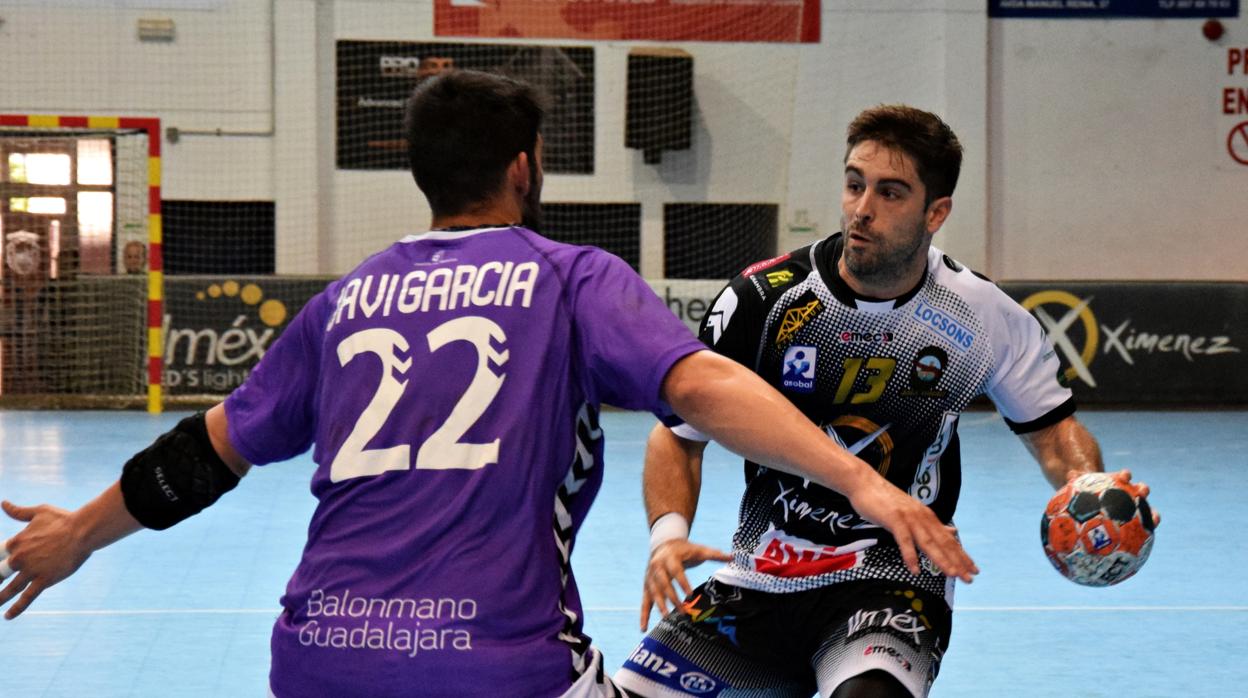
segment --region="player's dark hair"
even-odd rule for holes
[[[407,105],[405,129],[408,137],[410,165],[415,181],[426,197],[435,216],[456,215],[467,211],[493,196],[502,185],[507,166],[523,151],[534,162],[536,142],[544,111],[539,93],[530,85],[504,76],[468,70],[453,70],[426,81],[416,88]]]
[[[925,207],[936,199],[952,195],[959,175],[963,150],[957,137],[949,126],[936,115],[907,105],[881,105],[863,111],[849,125],[845,161],[853,147],[864,141],[874,141],[907,154],[915,161],[918,175],[926,190]]]

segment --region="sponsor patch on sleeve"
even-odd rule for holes
[[[725,288],[706,317],[706,324],[711,334],[711,346],[717,345],[733,315],[738,305],[738,298],[733,288],[730,286]]]
[[[747,267],[741,274],[742,277],[748,277],[759,272],[789,259],[791,254],[787,253],[776,257],[754,263]]]
[[[810,393],[814,391],[816,382],[817,348],[813,346],[799,345],[793,345],[786,350],[783,361],[782,385],[784,389],[791,392]]]

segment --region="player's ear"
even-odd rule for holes
[[[532,184],[530,180],[529,159],[528,153],[520,152],[514,160],[509,165],[507,171],[507,177],[508,183],[516,192],[522,196],[527,195]]]
[[[950,214],[952,209],[952,198],[947,196],[936,199],[927,207],[925,214],[926,229],[929,234],[933,234],[938,231]]]

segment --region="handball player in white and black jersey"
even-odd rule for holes
[[[1057,381],[1059,362],[1038,322],[998,288],[930,244],[951,211],[962,148],[949,126],[932,114],[906,106],[882,106],[862,112],[850,125],[842,197],[842,232],[811,245],[750,266],[725,286],[702,324],[701,338],[711,349],[748,367],[779,390],[835,441],[952,526],[961,480],[957,418],[973,399],[986,394],[1027,445],[1055,488],[1071,473],[1104,470],[1097,442],[1077,420],[1071,391]],[[645,500],[652,525],[652,550],[641,611],[644,630],[652,605],[672,608],[615,675],[618,684],[640,695],[810,696],[878,698],[926,696],[950,639],[954,579],[926,558],[918,571],[908,567],[895,540],[840,493],[747,459],[744,491],[731,556],[686,540],[697,500],[701,458],[708,436],[688,424],[671,419],[651,432],[645,469]],[[729,563],[692,591],[683,570],[711,558]],[[689,592],[682,603],[675,585]]]

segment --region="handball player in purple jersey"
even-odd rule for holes
[[[8,515],[29,524],[5,543],[0,571],[16,574],[0,591],[7,618],[17,617],[45,589],[72,574],[92,552],[141,528],[164,529],[200,511],[237,484],[250,468],[313,452],[312,492],[318,500],[303,555],[287,586],[273,632],[269,690],[276,696],[624,696],[603,671],[603,659],[584,634],[580,597],[569,562],[576,534],[602,481],[603,438],[597,415],[603,403],[682,420],[753,460],[801,475],[852,497],[859,510],[894,533],[914,566],[920,549],[945,570],[968,579],[978,570],[954,537],[934,515],[832,441],[752,372],[706,349],[623,261],[599,249],[555,243],[540,236],[541,106],[532,87],[515,80],[471,71],[454,71],[421,84],[409,102],[407,127],[413,175],[433,211],[432,230],[406,237],[372,256],[306,304],[241,387],[209,411],[187,418],[127,462],[117,483],[77,511],[3,504]]]

